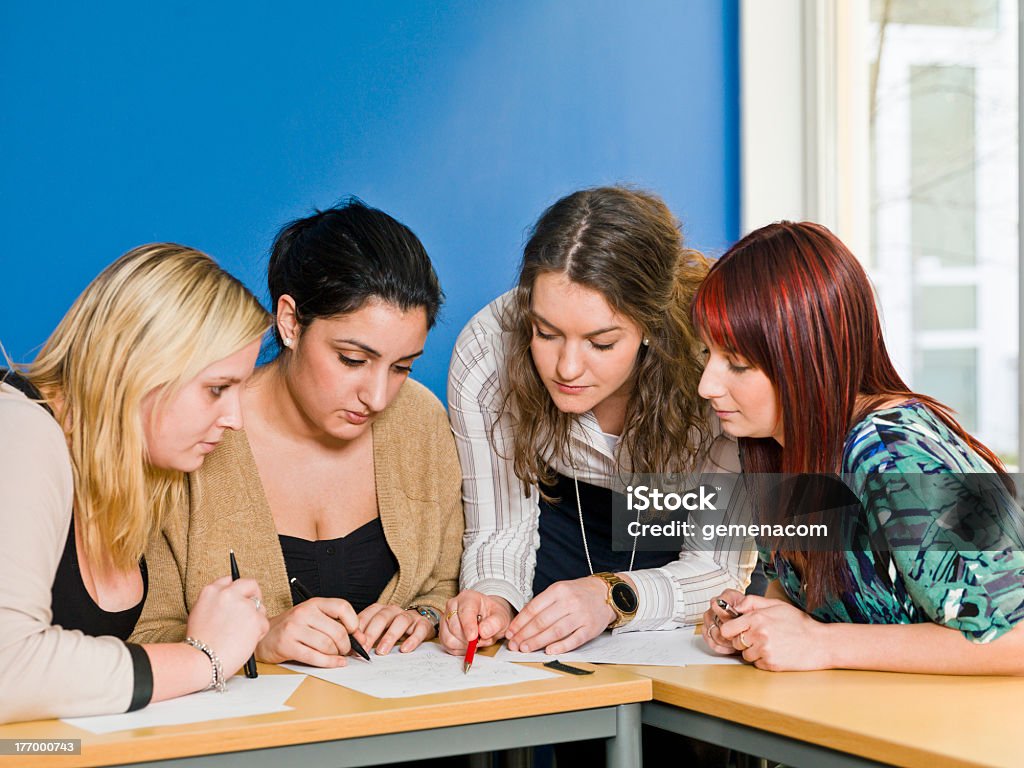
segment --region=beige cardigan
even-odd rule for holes
[[[190,510],[168,519],[146,549],[150,593],[131,641],[139,643],[183,640],[188,614],[206,584],[229,573],[228,550],[234,549],[242,576],[258,580],[269,617],[290,609],[293,604],[278,535],[246,436],[242,431],[225,433],[223,442],[190,477]],[[394,401],[373,424],[373,457],[379,515],[387,542],[398,562],[398,570],[382,591],[379,602],[404,606],[427,605],[442,613],[447,600],[457,593],[463,529],[460,466],[445,410],[436,397],[416,381],[406,381]]]
[[[133,664],[126,644],[113,637],[93,637],[52,624],[52,588],[72,519],[73,491],[72,467],[66,439],[58,423],[44,409],[7,384],[0,384],[0,617],[0,723],[45,718],[103,714],[124,712],[131,702],[134,686]]]

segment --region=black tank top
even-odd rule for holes
[[[52,588],[52,623],[66,629],[77,629],[91,636],[113,636],[126,641],[132,633],[141,614],[148,591],[148,570],[143,556],[139,563],[144,588],[142,600],[134,606],[121,611],[109,612],[97,605],[86,589],[79,566],[75,536],[75,526],[73,517],[66,545],[57,570]]]
[[[85,586],[79,566],[75,536],[75,526],[73,516],[67,539],[55,576],[51,591],[52,623],[66,629],[77,629],[90,636],[113,636],[126,641],[133,631],[142,611],[148,591],[148,571],[143,557],[139,565],[144,587],[142,600],[136,605],[123,611],[109,612],[99,607],[89,594]],[[0,381],[17,389],[33,400],[40,400],[40,394],[31,383],[13,371],[0,370]],[[41,404],[48,412],[53,413],[45,404]]]
[[[341,598],[347,600],[357,612],[377,601],[382,591],[398,569],[398,562],[387,543],[379,516],[341,538],[314,541],[283,535],[279,537],[289,579],[296,578],[315,596]]]

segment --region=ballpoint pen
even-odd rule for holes
[[[721,598],[717,598],[716,602],[719,608],[726,611],[732,618],[738,618],[743,615],[735,610],[728,602]]]
[[[252,679],[258,677],[255,656],[254,654],[245,662],[244,669],[246,677]],[[229,551],[230,573],[233,581],[240,579],[240,574],[233,549]]]
[[[297,577],[292,577],[289,583],[302,600],[307,600],[313,598],[313,594],[309,591]],[[367,662],[371,662],[370,656],[357,639],[353,636],[349,635],[350,644],[352,649]]]
[[[464,674],[467,674],[471,667],[473,662],[478,642],[478,637],[468,642],[467,650],[464,661]]]

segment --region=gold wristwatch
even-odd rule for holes
[[[638,607],[638,597],[631,585],[614,573],[606,572],[599,572],[592,575],[605,581],[608,586],[607,603],[616,614],[616,619],[608,626],[612,629],[617,628],[629,622],[636,614]]]

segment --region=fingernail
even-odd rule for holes
[[[521,647],[523,652],[529,652],[529,647],[526,645],[524,645]]]

